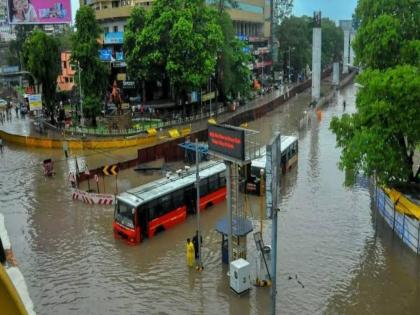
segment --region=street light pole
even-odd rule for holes
[[[291,63],[291,48],[289,45],[289,52],[288,67],[288,79],[290,85],[291,75],[290,71]]]

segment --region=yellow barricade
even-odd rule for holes
[[[157,130],[154,128],[151,128],[147,129],[147,132],[149,136],[155,136],[157,134]]]
[[[172,138],[176,138],[180,137],[180,133],[179,133],[178,129],[173,128],[173,129],[168,130],[169,136]]]

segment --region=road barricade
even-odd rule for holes
[[[72,194],[72,199],[75,200],[79,200],[85,203],[89,204],[110,205],[114,204],[115,199],[114,195],[110,194],[103,194],[91,193],[84,191],[76,189],[73,189]]]

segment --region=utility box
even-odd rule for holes
[[[250,263],[241,258],[231,262],[230,269],[230,288],[238,294],[241,294],[249,290],[251,285],[250,276]]]

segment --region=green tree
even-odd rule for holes
[[[321,23],[322,33],[322,48],[321,63],[323,67],[331,64],[334,62],[339,61],[342,54],[343,48],[344,35],[342,29],[337,26],[335,22],[327,18],[323,18]]]
[[[367,175],[375,174],[382,183],[391,184],[413,181],[419,181],[418,177],[420,168],[413,169],[413,157],[416,146],[420,144],[420,73],[418,68],[406,65],[388,69],[384,71],[374,70],[368,70],[359,76],[358,81],[362,86],[357,96],[357,113],[351,115],[345,114],[341,119],[334,117],[331,123],[331,127],[337,138],[337,145],[342,148],[340,167],[363,172]]]
[[[42,88],[41,89],[44,103],[51,114],[51,120],[55,119],[54,118],[55,104],[54,104],[56,89],[56,82],[60,69],[59,42],[53,37],[49,36],[42,31],[38,30],[34,30],[29,36],[24,43],[21,54],[22,60],[26,70],[30,72],[35,77]]]
[[[34,28],[34,25],[16,25],[15,28],[16,35],[16,39],[11,41],[10,41],[7,54],[6,59],[8,65],[18,65],[22,66],[22,64],[21,55],[24,43],[26,39],[30,33]]]
[[[418,2],[407,0],[360,0],[356,12],[356,19],[360,22],[356,38],[353,44],[358,62],[365,68],[364,73],[359,76],[358,80],[363,87],[358,91],[356,102],[357,112],[352,115],[344,115],[341,119],[334,117],[330,126],[337,138],[337,145],[342,148],[340,167],[347,170],[362,171],[368,175],[375,174],[381,183],[392,185],[414,181],[419,182],[420,167],[412,165],[415,148],[420,144],[420,76],[419,69],[420,49],[418,37],[419,33],[418,22],[420,12]]]
[[[356,62],[365,68],[369,67],[383,69],[401,64],[410,64],[419,63],[420,57],[420,5],[419,1],[407,0],[359,0],[356,10],[356,18],[360,22],[360,26],[353,44],[356,55]]]
[[[250,62],[250,55],[244,52],[244,43],[237,39],[235,35],[231,18],[226,12],[220,13],[218,18],[224,39],[217,61],[217,82],[219,93],[219,99],[224,100],[227,98],[235,98],[238,94],[245,96],[249,94],[250,88],[250,79],[251,73],[247,66]]]
[[[288,74],[289,52],[290,54],[290,65],[293,70],[300,73],[306,66],[311,64],[311,53],[312,37],[311,32],[312,30],[310,26],[312,21],[312,19],[306,16],[301,17],[291,16],[292,17],[285,18],[277,29],[276,35],[279,42],[279,56],[280,62],[283,66],[283,70],[286,76]]]
[[[145,25],[146,16],[146,12],[143,7],[136,6],[133,9],[127,22],[124,33],[124,48],[127,65],[128,73],[130,78],[135,81],[137,90],[142,83],[142,95],[143,101],[145,98],[145,76],[144,78],[145,70],[138,66],[142,66],[138,61],[138,52],[136,48],[136,43],[138,35],[141,32]]]
[[[92,8],[88,6],[82,6],[77,12],[75,26],[77,30],[72,39],[72,61],[76,66],[77,71],[75,77],[78,78],[80,69],[81,82],[77,82],[82,86],[82,94],[83,110],[86,115],[91,117],[93,125],[96,125],[96,117],[100,112],[102,108],[102,101],[107,83],[107,70],[104,64],[100,61],[98,56],[99,44],[97,40],[100,36],[101,30]]]
[[[187,92],[197,89],[207,82],[209,76],[213,73],[216,62],[217,53],[220,49],[223,39],[223,35],[217,22],[215,10],[205,5],[204,0],[156,0],[153,5],[152,9],[146,13],[143,28],[137,32],[134,49],[128,54],[130,62],[137,73],[137,77],[142,80],[162,80],[169,78],[176,100],[185,103]],[[134,42],[129,36],[128,46]]]

